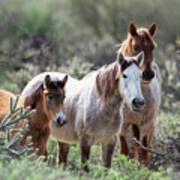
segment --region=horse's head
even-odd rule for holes
[[[151,81],[153,79],[154,75],[154,73],[152,69],[153,55],[153,50],[156,45],[155,41],[153,39],[154,36],[156,31],[156,24],[152,24],[149,28],[136,28],[136,26],[132,23],[130,23],[129,26],[129,31],[127,39],[122,43],[122,45],[121,52],[126,56],[135,56],[142,51],[144,52],[144,57],[145,55],[144,62],[144,67],[145,69],[143,73],[143,80],[147,81]]]
[[[42,98],[44,109],[48,118],[55,121],[56,122],[61,126],[66,123],[66,117],[62,111],[59,112],[60,109],[62,109],[63,102],[65,98],[65,92],[64,88],[66,83],[68,79],[68,77],[66,74],[64,78],[51,78],[50,75],[46,75],[44,79],[43,86],[43,91]]]
[[[120,70],[118,72],[116,76],[117,81],[118,79],[119,86],[119,90],[121,95],[126,103],[133,111],[137,111],[141,109],[144,105],[144,98],[142,94],[141,87],[142,74],[141,67],[143,63],[144,57],[144,53],[142,52],[136,56],[130,57],[126,57],[121,53],[120,53],[118,61],[120,66]]]

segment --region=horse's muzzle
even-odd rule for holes
[[[139,111],[143,108],[145,103],[143,98],[134,98],[132,102],[132,110],[135,111]]]
[[[147,82],[150,83],[152,79],[153,79],[155,75],[154,71],[150,70],[145,70],[144,72],[143,70],[142,79],[145,81],[143,82]]]
[[[66,124],[67,120],[66,115],[62,112],[61,112],[56,116],[55,120],[55,124],[57,127],[61,127]]]

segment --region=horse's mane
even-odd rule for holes
[[[43,88],[43,81],[37,81],[27,92],[23,94],[23,96],[25,99],[24,103],[24,107],[30,106],[32,108],[30,109],[35,109],[36,104],[40,98],[41,96],[41,92]]]
[[[115,62],[108,65],[103,66],[100,70],[99,69],[96,78],[96,89],[98,94],[100,98],[105,99],[103,98],[111,97],[114,93],[117,88],[118,84],[118,81],[116,79],[116,75],[119,70],[118,63],[119,62]]]

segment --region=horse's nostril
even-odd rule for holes
[[[139,105],[143,105],[142,106],[145,104],[144,99],[140,99],[142,100],[139,100]]]
[[[66,124],[66,117],[63,113],[59,113],[59,114],[55,120],[55,123],[57,127],[62,126],[65,124]]]

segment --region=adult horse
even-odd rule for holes
[[[148,29],[144,28],[139,28],[137,29],[135,25],[131,23],[129,26],[129,32],[126,40],[122,43],[121,47],[118,52],[118,54],[122,53],[128,56],[133,56],[137,54],[143,50],[145,57],[143,65],[145,69],[143,73],[143,80],[145,80],[141,82],[142,91],[145,101],[145,105],[143,109],[137,112],[131,110],[125,102],[124,106],[121,112],[123,116],[123,120],[121,125],[120,140],[120,153],[127,155],[131,158],[135,158],[136,160],[141,159],[146,165],[149,158],[149,153],[143,149],[139,149],[139,144],[132,142],[132,138],[134,137],[142,143],[142,145],[148,148],[151,148],[151,144],[154,133],[154,123],[158,113],[160,105],[161,95],[160,75],[158,65],[154,62],[153,55],[153,50],[156,44],[153,39],[156,29],[156,25],[152,24]],[[130,126],[132,133],[128,130]],[[138,155],[140,151],[140,159]]]
[[[62,107],[65,95],[64,87],[67,81],[67,76],[63,77],[56,77],[50,76],[47,72],[45,76],[37,76],[30,81],[25,88],[22,93],[20,97],[20,103],[17,105],[22,105],[25,109],[28,105],[32,109],[36,110],[28,119],[29,126],[29,130],[23,134],[22,141],[21,139],[20,145],[24,145],[28,136],[31,136],[33,144],[32,143],[33,152],[38,147],[38,155],[47,155],[46,145],[48,138],[50,134],[50,129],[49,124],[51,120],[55,120],[59,122],[61,127],[66,121],[62,112],[59,112]],[[0,108],[1,112],[1,120],[9,111],[9,104],[10,98],[12,95],[15,99],[15,95],[5,91],[0,91],[0,98],[3,102],[4,106]],[[16,128],[22,127],[24,121],[21,121]],[[33,83],[35,78],[36,83]]]
[[[12,97],[15,101],[16,96],[12,93],[4,90],[0,90],[0,124],[2,121],[9,112],[10,110],[10,97]]]
[[[66,88],[66,99],[65,99],[63,111],[66,115],[67,119],[67,123],[62,127],[57,126],[58,123],[52,123],[52,134],[58,142],[58,148],[59,152],[58,157],[58,161],[67,164],[67,160],[69,149],[69,144],[73,144],[80,143],[81,161],[83,169],[89,171],[86,163],[89,158],[91,146],[96,143],[100,142],[102,145],[102,156],[104,167],[111,168],[111,161],[116,141],[116,134],[118,133],[121,121],[119,115],[120,115],[119,110],[124,99],[128,105],[133,110],[140,110],[144,104],[144,99],[141,92],[140,82],[142,73],[140,69],[140,65],[143,60],[143,52],[132,58],[124,57],[121,53],[119,60],[96,71],[90,73],[81,80],[69,79]]]

